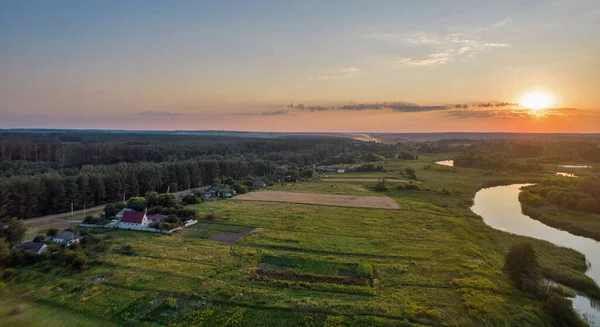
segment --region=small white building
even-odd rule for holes
[[[341,168],[339,168],[338,170],[337,168],[337,173],[345,173],[345,169]]]
[[[123,215],[119,222],[118,228],[125,229],[139,230],[143,228],[147,228],[149,224],[149,221],[145,212],[135,211],[126,211]]]
[[[60,244],[65,246],[69,246],[75,243],[79,243],[81,236],[78,234],[73,232],[67,231],[63,231],[59,233],[54,237],[54,243]]]

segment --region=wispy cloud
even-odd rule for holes
[[[423,66],[445,64],[457,58],[462,57],[470,58],[483,51],[496,48],[503,48],[510,47],[510,44],[503,43],[483,41],[475,37],[462,33],[455,33],[443,35],[424,35],[400,38],[397,34],[382,34],[377,37],[381,39],[401,41],[410,46],[416,46],[434,49],[438,51],[418,57],[402,57],[394,61],[396,65],[404,65]]]
[[[266,112],[261,113],[261,115],[267,116],[271,116],[286,115],[290,113],[290,110],[288,109],[283,109],[274,111]]]
[[[137,113],[137,115],[143,116],[160,117],[172,117],[185,116],[190,114],[188,113],[180,112],[176,112],[165,110],[160,111],[150,110],[145,110],[147,111],[142,111]]]
[[[423,66],[439,64],[443,64],[447,62],[451,58],[453,50],[445,52],[437,53],[428,55],[422,58],[402,58],[397,60],[396,63],[400,65],[406,65],[404,64],[419,66]]]
[[[334,80],[346,78],[355,76],[358,73],[359,69],[354,67],[349,67],[345,68],[341,68],[336,70],[334,70],[325,74],[311,77],[308,79],[315,80]]]
[[[285,105],[284,108],[288,110],[292,110],[310,112],[329,111],[333,110],[342,111],[355,111],[378,110],[389,110],[399,112],[417,112],[432,111],[445,110],[453,108],[453,105],[422,105],[414,103],[402,101],[397,101],[393,102],[377,102],[355,103],[333,106],[315,105],[311,105],[303,103],[296,103]]]
[[[281,110],[274,112],[266,112],[262,115],[267,115],[288,114],[296,112],[312,112],[335,111],[341,112],[348,111],[385,111],[403,113],[428,112],[433,112],[437,111],[444,112],[445,115],[457,118],[485,118],[508,119],[523,117],[547,117],[581,115],[583,111],[571,108],[552,108],[537,112],[522,108],[519,104],[511,102],[501,101],[436,105],[424,105],[402,101],[396,101],[392,102],[375,102],[355,103],[340,105],[314,105],[303,103],[294,103],[283,106]]]

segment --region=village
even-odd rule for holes
[[[238,194],[236,188],[243,193],[266,187],[268,183],[260,179],[253,179],[251,185],[240,188],[237,184],[233,186],[223,185],[216,185],[181,193],[177,196],[169,193],[161,194],[154,192],[149,192],[143,197],[133,197],[125,202],[107,204],[99,216],[88,215],[83,222],[79,224],[79,228],[94,228],[117,229],[148,232],[170,234],[198,223],[193,210],[185,209],[184,206],[209,201],[232,198]],[[51,228],[43,235],[38,235],[32,240],[17,244],[12,247],[13,252],[26,252],[31,254],[40,255],[48,253],[49,245],[61,246],[66,248],[74,246],[80,243],[82,236],[72,228],[59,231]]]

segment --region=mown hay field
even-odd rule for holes
[[[400,209],[398,203],[392,199],[387,197],[365,196],[357,196],[335,195],[316,193],[299,193],[276,191],[264,191],[262,192],[252,192],[235,197],[234,199],[240,201],[252,201],[277,202],[307,204],[343,207],[364,208],[387,209]]]

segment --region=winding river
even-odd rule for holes
[[[494,228],[516,234],[549,241],[557,245],[571,248],[583,253],[591,266],[587,271],[587,275],[600,284],[600,242],[587,238],[574,235],[567,232],[550,227],[521,213],[521,205],[518,199],[521,187],[531,184],[513,184],[513,185],[494,187],[480,190],[475,196],[472,211],[481,216],[486,224]],[[582,314],[586,315],[587,319],[600,327],[600,303],[579,295],[572,300],[575,309]]]
[[[435,164],[446,166],[454,166],[454,160],[443,160],[435,162]]]

